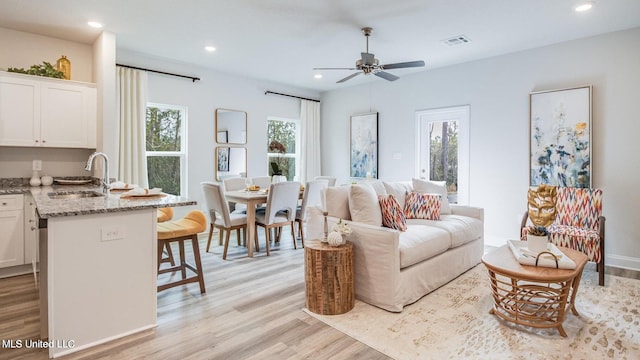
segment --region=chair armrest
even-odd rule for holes
[[[450,205],[452,214],[466,216],[475,218],[484,221],[484,208],[462,205],[452,204]]]
[[[352,232],[347,238],[354,245],[354,260],[355,294],[357,298],[370,304],[392,311],[402,311],[395,304],[396,290],[398,286],[400,273],[399,231],[388,228],[370,225],[351,221],[342,220],[350,225]],[[332,217],[328,217],[329,231],[339,219]]]

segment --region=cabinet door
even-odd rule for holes
[[[87,115],[89,106],[85,88],[81,86],[62,84],[64,83],[41,83],[41,108],[40,112],[41,126],[41,136],[42,146],[53,147],[82,148],[86,147],[87,136],[86,135],[86,127]]]
[[[24,200],[24,264],[34,264],[39,261],[38,240],[38,228],[35,203],[31,195],[25,195]]]
[[[16,210],[0,211],[0,268],[9,266],[22,265],[24,261],[23,218],[23,210]]]
[[[0,77],[0,145],[9,146],[40,146],[40,118],[39,107],[40,109],[39,83],[32,80],[8,77]]]

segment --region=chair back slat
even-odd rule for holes
[[[575,188],[565,187],[559,187],[556,208],[557,213],[555,223],[561,225],[572,226],[597,230],[598,223],[598,219],[602,214],[602,189]]]
[[[224,190],[228,191],[241,190],[245,188],[246,186],[246,178],[244,177],[240,177],[236,178],[232,178],[224,179],[223,182],[224,186]]]

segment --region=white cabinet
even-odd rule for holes
[[[35,269],[35,264],[39,262],[38,249],[38,228],[36,210],[36,206],[32,196],[29,193],[24,196],[24,264],[31,264]]]
[[[23,195],[2,195],[0,198],[0,268],[24,264],[24,230]]]
[[[4,72],[0,74],[0,145],[9,146],[35,146],[73,148],[96,148],[97,92],[95,85],[86,83],[56,79],[44,78]]]

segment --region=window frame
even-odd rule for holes
[[[287,158],[295,158],[295,173],[293,177],[293,181],[300,179],[301,153],[302,149],[301,144],[301,123],[300,119],[296,119],[284,118],[280,117],[268,116],[267,119],[267,128],[270,121],[291,122],[295,123],[295,129],[296,127],[295,136],[295,153],[287,153],[283,154],[277,153],[268,153],[268,146],[270,142],[269,136],[267,133],[267,144],[266,142],[267,152],[266,156],[267,162],[267,167],[269,167],[269,156],[281,156]],[[267,168],[267,175],[269,172],[269,168]]]
[[[146,110],[150,107],[166,110],[177,110],[181,112],[182,116],[182,125],[180,131],[180,151],[146,151],[146,143],[145,144],[145,156],[148,160],[149,157],[180,157],[180,194],[177,195],[183,197],[188,195],[187,166],[188,159],[187,148],[187,132],[186,130],[188,122],[188,111],[187,106],[168,104],[164,104],[151,102],[147,102],[145,110],[145,130],[146,128]],[[146,142],[146,135],[145,137],[145,142]]]
[[[415,174],[416,178],[423,178],[430,179],[430,174],[428,173],[430,166],[425,166],[427,170],[426,178],[422,172],[423,166],[423,154],[430,154],[430,139],[423,140],[421,137],[424,127],[431,123],[436,122],[450,121],[453,117],[458,123],[458,181],[457,204],[465,205],[469,203],[469,199],[470,149],[469,135],[470,131],[470,105],[459,106],[415,111],[415,147],[416,151],[415,164]],[[426,156],[426,163],[429,164],[430,156]]]

